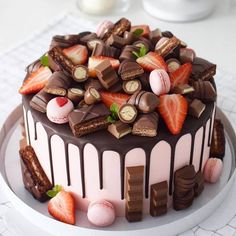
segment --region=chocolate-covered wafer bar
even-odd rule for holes
[[[174,187],[173,202],[173,206],[175,210],[182,210],[187,208],[192,205],[194,198],[194,193],[195,181],[196,173],[193,165],[188,165],[176,171],[175,170],[174,179]]]
[[[71,82],[71,79],[66,76],[62,71],[56,71],[58,72],[54,72],[49,79],[49,80],[45,87],[44,86],[44,91],[50,94],[61,96],[65,96],[67,94],[67,90],[70,86]]]
[[[20,150],[19,152],[21,160],[22,174],[23,180],[25,187],[33,196],[33,197],[42,202],[46,201],[48,198],[46,194],[47,191],[52,188],[52,185],[49,180],[41,166],[35,153],[33,148],[30,146],[26,146],[26,147]]]
[[[154,137],[157,135],[158,119],[158,114],[155,112],[151,112],[153,113],[145,114],[141,114],[137,119],[133,126],[132,133],[132,134],[141,136]]]
[[[149,38],[154,45],[159,41],[162,36],[162,34],[161,30],[157,28],[157,29],[154,30],[150,32],[149,37]]]
[[[142,220],[143,202],[143,186],[144,170],[144,166],[135,166],[131,167],[126,167],[126,200],[125,211],[126,219],[130,222],[134,222]]]
[[[129,31],[131,27],[131,23],[128,19],[124,18],[121,18],[121,19],[117,21],[114,25],[114,27],[113,27],[107,31],[104,35],[102,39],[105,41],[113,34],[113,35],[122,36],[123,36],[123,35],[125,31]]]
[[[180,84],[176,86],[173,88],[173,93],[180,94],[185,95],[183,94],[188,94],[194,92],[194,88],[191,86],[187,84]]]
[[[199,100],[198,99],[194,99],[189,105],[188,114],[189,114],[194,117],[199,118],[200,118],[200,117],[204,111],[206,106],[206,105]]]
[[[136,57],[133,52],[134,52],[138,53],[139,51],[139,47],[132,45],[126,45],[123,49],[120,55],[119,60],[122,61],[126,59],[130,59],[135,60],[136,58]]]
[[[195,178],[194,193],[195,197],[197,197],[203,192],[204,188],[204,176],[202,172],[200,171],[196,174]]]
[[[159,100],[156,95],[150,92],[144,91],[137,91],[132,95],[128,101],[129,104],[133,104],[134,105],[143,113],[148,113],[155,110],[155,109],[159,103]]]
[[[119,80],[119,79],[109,60],[105,60],[95,67],[96,73],[99,80],[103,86],[104,87],[107,89],[108,89],[118,82]]]
[[[223,159],[225,155],[225,140],[224,127],[221,121],[222,120],[216,119],[215,118],[214,123],[212,137],[210,152],[210,156],[213,157]]]
[[[119,67],[118,73],[121,77],[124,80],[128,80],[133,79],[142,75],[144,72],[143,68],[136,62],[132,60],[123,60]]]
[[[163,57],[165,57],[171,52],[178,46],[180,45],[180,40],[175,37],[171,37],[173,38],[170,38],[163,43],[160,47],[156,49],[156,52]]]
[[[110,115],[110,112],[103,103],[97,103],[99,104],[95,104],[77,109],[71,112],[68,117],[69,119],[69,124],[73,134],[77,137],[79,137],[99,130],[104,129],[108,127],[109,123],[106,118]]]
[[[120,121],[116,121],[116,122],[109,125],[108,127],[108,131],[114,136],[118,139],[119,139],[129,134],[132,130],[131,126]]]
[[[114,35],[111,35],[108,39],[106,43],[110,46],[114,46],[113,47],[121,49],[122,48],[126,45],[126,42],[124,38],[118,36],[113,34]]]
[[[166,213],[167,211],[168,192],[168,186],[167,181],[165,181],[151,185],[151,189],[150,206],[150,215],[153,216],[153,217],[162,215]]]
[[[46,113],[46,108],[47,104],[54,96],[50,94],[46,93],[43,89],[38,92],[38,93],[34,95],[30,102],[30,106],[34,109],[40,112],[45,113]]]
[[[73,71],[74,66],[73,62],[68,58],[66,56],[63,52],[61,48],[57,47],[53,47],[48,53],[48,54],[54,62],[58,64],[61,68],[64,71],[70,75],[72,74],[72,69]]]
[[[111,47],[107,45],[101,44],[96,44],[93,50],[92,55],[93,56],[104,56],[114,58],[118,58],[120,53],[120,50],[114,47]]]
[[[53,37],[51,41],[50,49],[55,48],[53,47],[67,48],[79,43],[80,39],[80,36],[78,35],[57,35],[53,36]]]
[[[191,78],[197,80],[208,80],[216,74],[216,65],[208,61],[198,57],[195,57],[193,61],[192,68]]]
[[[196,98],[199,99],[204,102],[211,102],[216,101],[217,94],[215,89],[210,81],[203,81],[199,80],[194,82],[193,83],[192,85],[194,89],[194,92],[190,94],[192,98]]]

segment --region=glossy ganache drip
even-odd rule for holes
[[[163,122],[160,122],[157,136],[152,138],[148,137],[135,136],[130,134],[121,139],[117,139],[110,134],[107,130],[103,130],[78,138],[73,135],[68,124],[58,125],[49,121],[45,115],[31,108],[29,104],[32,97],[31,95],[23,96],[23,105],[26,111],[26,119],[28,123],[28,111],[30,111],[33,117],[35,130],[35,139],[37,139],[37,132],[36,125],[39,121],[43,126],[48,136],[49,157],[50,159],[51,175],[52,183],[54,184],[53,164],[52,160],[51,141],[51,137],[56,134],[60,136],[64,142],[67,174],[67,179],[68,187],[71,183],[70,178],[68,146],[68,145],[73,144],[77,146],[79,150],[81,167],[82,197],[86,197],[84,165],[84,148],[87,143],[91,144],[96,148],[98,155],[100,185],[100,189],[103,189],[103,151],[116,151],[120,156],[121,195],[121,199],[124,199],[125,156],[131,149],[140,148],[145,152],[146,159],[145,168],[145,197],[148,198],[149,194],[149,184],[150,162],[151,151],[157,143],[163,140],[169,144],[171,148],[170,179],[169,182],[169,194],[172,195],[172,187],[174,168],[175,151],[178,140],[185,134],[191,134],[192,141],[189,164],[192,164],[194,151],[194,147],[195,133],[203,126],[203,135],[201,149],[201,154],[199,166],[199,170],[201,171],[204,151],[206,123],[210,120],[210,125],[207,145],[210,146],[212,120],[215,102],[208,103],[205,110],[197,122],[195,118],[188,116],[187,117],[182,130],[180,134],[176,135],[170,135],[170,134]],[[28,131],[29,143],[31,143],[29,132]]]

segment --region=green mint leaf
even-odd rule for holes
[[[40,59],[41,64],[44,66],[48,66],[49,64],[49,60],[47,55],[43,55]]]
[[[107,121],[110,123],[114,123],[115,121],[111,115],[107,117]]]
[[[145,56],[147,52],[147,48],[143,45],[141,45],[140,52],[139,53],[140,57],[141,57]]]
[[[112,113],[116,113],[117,114],[119,110],[119,106],[115,103],[113,103],[110,108],[110,110]]]
[[[62,186],[60,185],[55,185],[52,190],[48,190],[46,193],[49,197],[53,198],[54,197],[62,190]]]
[[[132,51],[132,54],[136,56],[137,58],[141,57],[138,55],[140,54],[134,51]]]
[[[139,28],[135,30],[134,29],[133,34],[138,37],[139,36],[143,33],[144,30],[140,28]]]

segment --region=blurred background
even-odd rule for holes
[[[214,62],[228,71],[234,73],[236,49],[235,43],[236,37],[236,7],[235,0],[0,0],[0,53],[22,41],[26,40],[32,34],[45,28],[49,24],[53,22],[55,18],[66,12],[70,12],[79,19],[90,21],[96,24],[104,18],[108,18],[112,20],[117,20],[121,15],[130,18],[133,24],[149,24],[154,28],[160,28],[163,30],[170,30],[186,42],[190,42],[189,46],[195,49],[198,55],[206,58]],[[192,21],[199,18],[201,20]]]

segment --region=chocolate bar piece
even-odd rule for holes
[[[50,94],[61,96],[65,96],[67,94],[67,90],[70,86],[71,82],[71,79],[66,76],[62,71],[56,71],[58,72],[54,72],[49,79],[49,80],[45,87],[44,86],[44,91]]]
[[[33,197],[42,202],[43,202],[49,199],[48,198],[46,194],[46,192],[52,188],[52,185],[49,180],[41,166],[35,153],[33,148],[30,146],[26,146],[25,148],[20,150],[19,152],[21,160],[22,174],[23,180],[25,187],[33,196]]]
[[[180,48],[179,56],[180,60],[182,63],[186,63],[190,62],[191,63],[193,62],[195,57],[196,57],[196,54],[193,49],[187,48]]]
[[[144,72],[143,68],[136,62],[132,60],[123,60],[119,67],[118,73],[121,77],[124,80],[128,80],[133,79],[142,75]]]
[[[134,80],[125,81],[123,82],[123,86],[122,86],[124,91],[126,92],[124,93],[130,94],[134,94],[136,92],[141,90],[142,88],[141,82],[137,79],[132,79]]]
[[[216,74],[216,65],[208,61],[198,57],[195,57],[193,61],[192,68],[191,78],[195,79],[196,80],[208,80]]]
[[[116,122],[109,125],[108,127],[108,131],[114,136],[118,139],[119,139],[129,134],[130,132],[131,134],[132,129],[129,125],[124,123],[120,121],[116,121]]]
[[[121,18],[121,19],[117,21],[114,25],[114,27],[113,27],[107,31],[104,35],[102,39],[105,41],[113,34],[113,35],[122,36],[123,36],[124,32],[126,31],[130,31],[131,26],[131,22],[129,20],[125,18]]]
[[[115,58],[118,58],[120,53],[120,50],[114,47],[111,47],[107,45],[101,44],[96,44],[93,50],[92,55],[93,56],[103,56]]]
[[[211,102],[216,101],[217,94],[215,89],[210,81],[203,81],[199,80],[194,82],[193,83],[194,92],[192,94],[191,92],[191,97],[199,99],[204,102]]]
[[[180,84],[176,86],[173,88],[173,93],[179,94],[183,94],[182,95],[194,92],[194,88],[191,86],[187,84]]]
[[[77,137],[79,137],[99,130],[104,129],[108,127],[109,123],[106,118],[110,115],[110,112],[103,103],[97,103],[99,104],[95,104],[77,109],[71,112],[68,117],[69,119],[69,124],[71,128],[73,134]]]
[[[136,60],[136,56],[132,53],[134,52],[138,53],[139,51],[139,47],[132,45],[126,45],[123,49],[120,55],[119,60],[122,61],[126,59],[129,59]]]
[[[154,137],[157,135],[158,119],[158,115],[156,112],[152,112],[152,113],[145,114],[141,114],[137,119],[133,126],[132,133],[132,134],[141,136]]]
[[[132,104],[136,106],[140,111],[144,113],[148,113],[154,111],[158,104],[159,104],[159,100],[157,97],[157,96],[150,92],[144,91],[137,91],[132,95],[128,101],[129,104]]]
[[[43,89],[38,92],[38,93],[34,95],[30,102],[30,106],[34,109],[40,112],[45,113],[46,113],[46,108],[47,104],[54,96],[50,94],[46,93]]]
[[[198,99],[194,99],[190,104],[189,106],[188,113],[189,114],[194,117],[196,118],[200,118],[200,117],[204,111],[206,107],[206,105],[199,100]]]
[[[154,45],[159,41],[162,36],[162,34],[161,30],[157,28],[157,29],[154,30],[150,32],[149,37],[149,38]]]
[[[211,140],[210,156],[213,157],[223,159],[225,155],[225,140],[224,127],[220,119],[215,119],[213,128],[212,141]]]
[[[113,47],[121,49],[122,48],[126,45],[126,42],[124,38],[118,36],[113,34],[114,35],[111,35],[108,39],[106,43],[110,46],[114,46]]]
[[[168,192],[168,186],[167,181],[165,181],[151,185],[151,189],[150,206],[150,215],[153,216],[153,217],[162,215],[166,213],[167,211]]]
[[[144,166],[134,166],[130,167],[126,167],[126,203],[125,207],[126,219],[130,222],[134,222],[142,220],[143,202],[143,186],[144,170]]]
[[[155,50],[157,53],[163,57],[165,57],[171,52],[178,46],[180,45],[180,40],[175,37],[172,37],[167,40]]]
[[[72,102],[77,103],[81,101],[84,97],[84,92],[85,94],[84,90],[74,87],[76,88],[69,88],[67,92],[67,96]]]
[[[195,178],[194,193],[195,197],[197,197],[201,194],[204,189],[204,176],[202,172],[200,171],[196,174]]]
[[[187,208],[192,205],[194,198],[194,192],[196,173],[193,165],[188,165],[176,171],[174,175],[174,187],[173,202],[173,206],[175,210],[182,210]]]
[[[63,53],[62,49],[58,47],[53,47],[48,53],[48,54],[55,63],[59,65],[61,69],[70,75],[71,75],[73,70],[74,66],[73,62]]]
[[[53,47],[67,48],[79,43],[80,39],[80,36],[78,35],[57,35],[53,36],[53,37],[51,41],[50,49],[55,48]]]
[[[119,81],[119,79],[114,69],[113,69],[109,60],[105,60],[95,67],[96,73],[99,80],[103,86],[104,87],[107,89],[109,89],[113,85]]]

